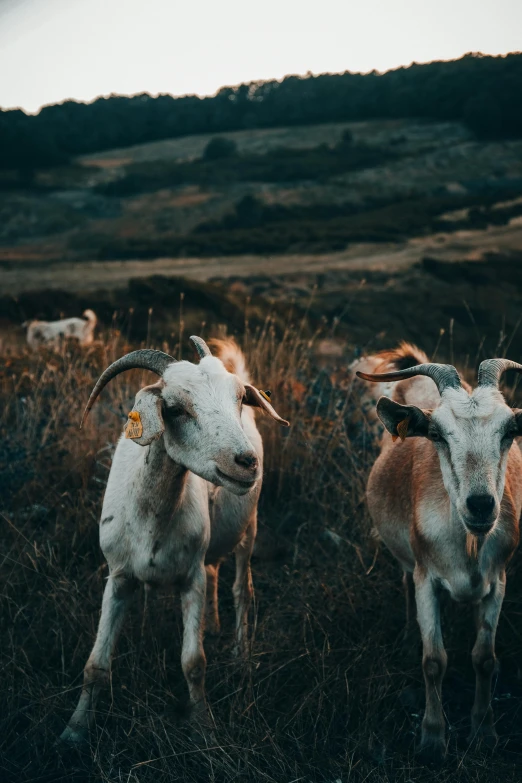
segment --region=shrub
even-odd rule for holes
[[[203,153],[203,160],[218,160],[235,156],[237,153],[237,145],[233,140],[219,136],[211,139],[206,146]]]

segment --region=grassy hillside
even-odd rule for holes
[[[383,121],[339,122],[271,128],[265,128],[192,135],[152,142],[80,156],[77,160],[85,165],[108,168],[127,164],[160,161],[190,161],[201,157],[208,143],[212,138],[226,137],[235,143],[240,154],[261,154],[282,148],[304,149],[317,147],[322,144],[332,145],[337,144],[344,131],[349,130],[355,141],[378,147],[392,139],[396,143],[408,143],[410,149],[419,151],[439,143],[442,135],[448,144],[471,139],[472,135],[465,127],[457,123],[420,122],[399,120],[381,120]]]
[[[34,262],[229,256],[243,254],[323,253],[340,251],[358,242],[391,242],[441,231],[481,228],[508,222],[522,212],[518,199],[522,191],[522,141],[479,143],[459,124],[387,121],[240,132],[223,137],[237,145],[232,155],[211,159],[204,153],[213,136],[182,139],[108,152],[106,157],[82,158],[71,166],[40,171],[29,181],[7,172],[0,176],[0,259],[7,263]],[[446,215],[464,209],[459,220],[446,219]],[[508,201],[509,207],[493,208]]]

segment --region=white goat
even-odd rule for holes
[[[110,571],[103,598],[102,611],[96,641],[85,668],[83,689],[76,709],[61,738],[69,742],[83,741],[93,720],[96,699],[103,684],[108,681],[112,654],[133,592],[140,582],[149,585],[175,584],[180,588],[184,629],[182,649],[182,667],[188,685],[194,718],[204,720],[206,712],[204,685],[206,662],[202,643],[206,590],[205,553],[209,578],[209,613],[214,630],[217,625],[217,576],[220,562],[233,550],[236,556],[236,579],[233,587],[236,607],[236,643],[241,649],[246,646],[247,616],[252,590],[250,559],[256,533],[257,507],[262,477],[262,443],[251,407],[260,407],[281,424],[288,425],[274,410],[265,394],[250,385],[240,350],[228,342],[227,359],[242,375],[231,374],[200,337],[191,337],[201,359],[198,366],[186,361],[178,362],[166,353],[150,350],[135,351],[114,362],[100,377],[90,397],[82,422],[105,385],[119,373],[136,367],[154,371],[161,380],[140,390],[114,455],[101,514],[100,543]]]
[[[509,368],[522,372],[522,365],[501,358],[481,362],[477,387],[473,392],[452,366],[429,363],[426,356],[412,345],[381,355],[396,370],[382,374],[358,373],[361,378],[378,383],[398,381],[392,399],[381,397],[376,410],[386,429],[381,452],[369,476],[367,491],[369,511],[379,534],[403,568],[408,611],[414,596],[423,645],[423,668],[426,691],[426,707],[422,727],[421,753],[427,760],[440,761],[445,753],[445,726],[440,692],[447,663],[440,623],[440,592],[447,591],[454,600],[476,604],[477,637],[472,654],[476,685],[470,740],[480,737],[489,743],[496,741],[491,704],[491,682],[496,667],[495,636],[505,590],[505,569],[519,541],[519,522],[522,506],[522,456],[513,439],[522,433],[522,411],[509,409],[498,387],[502,373]],[[396,439],[407,440],[401,445],[393,446]]]
[[[84,346],[92,344],[97,318],[95,314],[90,308],[83,312],[83,318],[70,318],[51,322],[35,320],[30,322],[26,322],[23,326],[27,326],[27,341],[31,349],[36,350],[43,346],[56,349],[60,347],[62,340],[71,339],[77,340],[80,345]]]

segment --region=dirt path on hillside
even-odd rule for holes
[[[343,252],[315,255],[283,255],[261,256],[249,255],[209,258],[166,258],[147,261],[134,260],[124,261],[90,261],[71,263],[20,263],[0,270],[0,287],[3,293],[15,295],[32,290],[56,289],[76,291],[124,287],[129,279],[153,275],[183,276],[202,281],[212,278],[249,277],[256,275],[278,275],[295,272],[314,273],[329,270],[346,270],[385,269],[391,271],[411,266],[427,256],[447,261],[468,260],[479,260],[487,253],[522,250],[522,218],[516,218],[508,226],[494,227],[480,231],[464,231],[412,239],[404,243],[369,243],[353,245]]]

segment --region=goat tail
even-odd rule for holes
[[[386,368],[398,370],[408,369],[417,365],[430,362],[428,356],[414,344],[402,341],[394,348],[381,351],[375,355],[375,359],[380,361],[379,365],[375,368],[374,372],[383,372]]]
[[[245,357],[242,351],[233,338],[213,338],[207,342],[217,357],[219,357],[228,371],[235,374],[245,383],[250,383],[250,377],[246,365]]]
[[[91,309],[87,309],[83,312],[83,316],[93,328],[96,325],[97,321],[97,317],[93,310]]]

